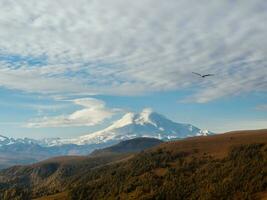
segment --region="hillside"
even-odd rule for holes
[[[126,140],[121,142],[117,144],[103,149],[99,149],[92,152],[91,155],[96,156],[96,155],[100,155],[108,153],[130,153],[139,152],[145,149],[147,149],[160,144],[164,141],[159,140],[155,138],[133,138],[135,139]]]
[[[75,156],[56,157],[45,161],[27,166],[17,166],[2,170],[0,173],[0,199],[5,198],[4,194],[7,195],[6,199],[12,199],[22,194],[25,192],[25,199],[29,199],[29,192],[28,188],[31,188],[32,196],[36,197],[45,195],[50,194],[57,193],[58,191],[66,189],[69,183],[73,181],[73,179],[80,175],[89,171],[93,168],[101,166],[106,165],[113,162],[125,159],[130,155],[127,154],[121,154],[117,155],[108,155],[99,157]],[[18,199],[24,199],[22,197]]]
[[[160,140],[152,138],[138,138],[127,141],[124,141],[118,144],[98,151],[88,156],[69,156],[57,157],[53,158],[34,164],[27,166],[17,166],[6,169],[0,172],[0,191],[9,191],[9,188],[15,186],[18,188],[23,188],[32,187],[34,196],[39,196],[44,193],[44,194],[48,194],[56,192],[54,191],[59,191],[67,186],[69,182],[70,182],[79,175],[83,176],[82,175],[88,172],[90,169],[113,163],[122,161],[126,159],[131,158],[132,153],[140,151],[162,143]]]
[[[106,144],[99,144],[85,145],[67,144],[59,146],[42,146],[38,144],[34,143],[26,143],[19,141],[11,144],[0,146],[0,169],[2,169],[16,165],[22,165],[31,164],[37,162],[57,156],[78,155],[87,155],[95,149],[105,147],[110,145]]]
[[[43,199],[54,199],[44,196],[49,195],[67,196],[71,199],[79,200],[94,199],[211,199],[247,199],[264,198],[267,190],[267,130],[258,130],[256,131],[241,131],[204,137],[196,137],[178,141],[162,143],[160,145],[136,154],[118,154],[111,156],[103,157],[99,156],[88,158],[78,157],[61,159],[56,162],[48,161],[33,165],[29,168],[23,168],[17,167],[2,171],[0,189],[3,200],[17,197],[20,199],[43,197]],[[32,172],[36,172],[36,180],[42,178],[49,182],[40,189],[40,185],[25,184],[29,178],[33,176]],[[53,180],[55,173],[59,173],[58,168],[60,164],[60,174],[63,174],[62,179]],[[89,167],[81,167],[83,162],[87,163]],[[57,184],[63,184],[62,187],[57,187]],[[46,170],[41,170],[46,166]],[[27,186],[31,186],[30,191]],[[31,172],[28,176],[24,175]]]

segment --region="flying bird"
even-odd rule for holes
[[[210,76],[214,76],[214,74],[203,74],[203,75],[198,73],[192,72],[194,74],[199,76],[203,78]]]

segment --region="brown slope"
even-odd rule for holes
[[[86,198],[82,195],[81,199],[104,199],[111,195],[120,196],[121,199],[140,199],[149,194],[145,194],[140,190],[144,185],[154,181],[158,184],[163,184],[161,179],[165,180],[166,176],[170,176],[171,172],[180,168],[180,159],[189,160],[184,163],[192,164],[192,160],[203,161],[208,166],[196,165],[204,171],[202,172],[188,170],[187,177],[195,173],[200,173],[199,176],[207,170],[213,169],[215,172],[217,167],[213,168],[213,162],[217,162],[218,166],[224,165],[223,161],[216,161],[225,157],[228,165],[232,165],[232,160],[229,161],[229,152],[236,146],[252,144],[267,144],[267,130],[257,130],[255,131],[239,131],[204,137],[196,137],[178,141],[169,142],[161,144],[157,147],[147,150],[133,157],[112,157],[110,154],[105,157],[97,157],[88,159],[83,157],[64,157],[52,159],[30,166],[32,168],[12,168],[4,172],[4,176],[16,176],[11,180],[12,185],[17,184],[22,180],[25,181],[25,173],[36,181],[34,184],[29,184],[33,189],[35,197],[39,197],[49,190],[49,194],[55,194],[59,190],[59,186],[63,186],[64,191],[71,190],[73,196],[82,193],[88,196]],[[154,189],[155,194],[150,192],[152,196],[156,194],[158,189],[152,184],[144,190]],[[122,193],[118,193],[117,188],[119,188]],[[142,185],[135,186],[137,182]],[[85,192],[90,190],[90,195]],[[211,180],[206,180],[206,184]],[[53,173],[52,177],[49,173]],[[188,184],[192,184],[189,180]],[[39,181],[41,176],[41,183]],[[36,174],[38,175],[36,180]]]
[[[260,130],[255,130],[237,131],[229,132],[222,134],[213,135],[188,138],[183,140],[164,143],[159,146],[159,148],[163,148],[167,150],[172,151],[178,152],[180,151],[185,152],[189,152],[200,156],[206,154],[213,156],[217,158],[221,158],[227,155],[231,147],[241,145],[259,143],[267,143],[267,129],[262,129]]]
[[[98,149],[92,152],[90,155],[95,156],[99,156],[104,155],[108,153],[132,153],[139,152],[143,150],[151,148],[160,144],[164,142],[163,141],[155,138],[140,137],[138,138],[131,139],[123,141],[122,141],[117,144],[106,148],[100,149]]]
[[[111,166],[104,167],[88,173],[75,182],[70,189],[70,194],[72,199],[82,200],[91,199],[197,199],[255,199],[258,194],[264,194],[267,189],[267,130],[259,130],[255,131],[239,131],[213,136],[191,138],[179,141],[165,143],[137,155],[133,158],[123,163]]]
[[[117,145],[115,145],[101,151],[101,153],[94,154],[87,156],[64,156],[52,158],[41,162],[26,166],[17,166],[6,169],[0,172],[0,183],[7,183],[11,186],[26,188],[31,188],[33,197],[37,197],[43,194],[52,194],[58,191],[63,191],[70,182],[74,179],[81,176],[89,170],[95,169],[105,165],[109,165],[113,163],[118,163],[127,160],[131,158],[133,152],[137,152],[142,150],[156,145],[161,143],[162,141],[156,139],[146,138],[137,138],[132,140],[122,142]],[[1,184],[0,187],[1,190]]]
[[[46,160],[39,163],[34,164],[27,166],[17,166],[6,169],[0,172],[0,192],[1,190],[1,184],[3,185],[8,184],[7,188],[19,188],[28,189],[30,188],[29,192],[32,193],[32,197],[39,197],[44,195],[53,194],[60,192],[65,190],[68,184],[72,181],[74,177],[80,176],[84,173],[94,168],[102,166],[114,162],[118,162],[122,159],[128,158],[129,154],[121,154],[117,155],[113,154],[114,155],[106,155],[93,157],[83,156],[70,156],[58,157]]]
[[[70,200],[68,192],[61,192],[63,193],[54,194],[56,195],[42,196],[44,197],[33,199],[36,200]]]

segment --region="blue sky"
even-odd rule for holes
[[[0,0],[0,116],[0,134],[15,137],[73,137],[95,131],[106,126],[127,112],[131,111],[138,112],[148,107],[166,116],[175,121],[191,123],[201,128],[217,132],[241,129],[267,128],[267,42],[266,38],[267,2],[263,0],[244,0],[230,1],[220,0],[212,2],[205,0],[201,2],[194,0],[171,0],[164,2],[157,0],[132,1],[128,0],[79,0],[75,1],[65,0],[37,2],[33,0],[10,1]],[[196,76],[191,72],[212,73],[216,75],[203,79]]]
[[[258,108],[258,105],[262,105],[266,102],[267,94],[254,94],[232,97],[228,97],[208,103],[201,104],[197,103],[184,103],[178,102],[190,94],[190,92],[182,91],[160,92],[146,95],[130,96],[114,96],[98,95],[93,97],[105,101],[108,108],[120,108],[121,110],[114,114],[114,116],[96,125],[90,126],[48,127],[34,128],[25,127],[30,120],[34,118],[39,118],[45,116],[56,116],[64,114],[67,115],[81,109],[80,107],[64,101],[48,98],[34,94],[23,93],[16,91],[1,89],[1,97],[0,106],[1,112],[0,116],[1,126],[1,133],[9,136],[18,137],[31,137],[35,138],[50,137],[73,137],[95,131],[105,127],[120,117],[127,112],[139,112],[144,108],[151,108],[157,112],[161,113],[173,120],[179,122],[191,123],[204,129],[209,129],[216,132],[221,132],[242,129],[247,129],[266,128],[266,124],[267,114],[266,110],[262,108]],[[87,98],[86,95],[81,98]]]

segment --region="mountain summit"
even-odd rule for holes
[[[5,158],[5,162],[0,163],[0,168],[4,168],[16,164],[20,164],[31,163],[55,156],[68,155],[85,155],[96,149],[104,148],[118,143],[122,141],[143,137],[154,138],[166,141],[188,137],[206,135],[211,133],[208,131],[204,131],[190,124],[178,123],[171,121],[162,115],[152,111],[151,109],[144,109],[141,113],[135,113],[131,112],[126,114],[121,118],[108,127],[102,130],[93,133],[78,137],[69,139],[57,138],[47,138],[38,140],[27,138],[11,138],[0,135],[0,158]]]
[[[140,113],[135,113],[131,112],[126,114],[120,119],[116,121],[110,126],[104,129],[90,134],[79,137],[75,143],[78,144],[93,144],[104,143],[108,142],[125,140],[140,137],[146,137],[155,138],[163,140],[169,140],[194,136],[207,135],[211,133],[208,131],[204,131],[190,124],[178,123],[172,121],[168,119],[164,116],[155,112],[150,109],[145,109]]]
[[[49,147],[67,145],[97,145],[102,144],[105,146],[108,144],[114,144],[118,142],[135,138],[144,137],[154,138],[162,140],[169,140],[178,139],[195,136],[204,136],[212,133],[206,130],[202,130],[190,124],[180,123],[175,122],[158,113],[154,112],[150,109],[145,109],[139,113],[135,113],[131,112],[127,113],[120,119],[116,121],[108,127],[102,130],[85,135],[75,138],[70,139],[54,138],[49,138],[38,140],[28,138],[20,139],[15,139],[6,137],[0,135],[0,147],[3,146],[19,143],[28,144],[37,144],[43,147]]]

